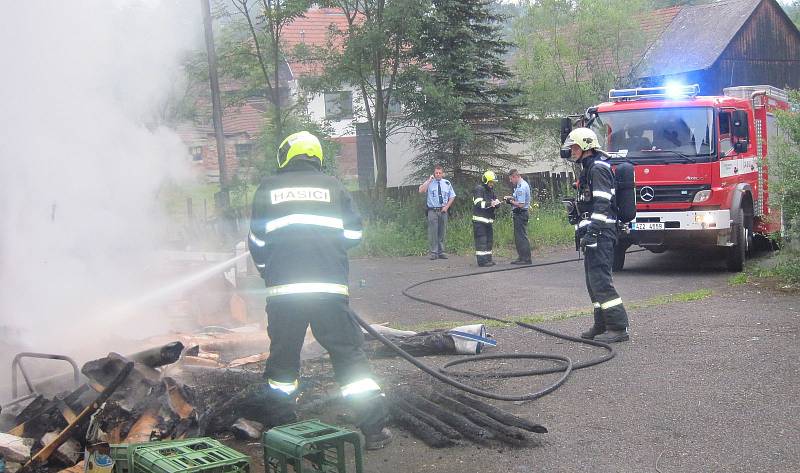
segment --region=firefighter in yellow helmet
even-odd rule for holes
[[[476,186],[473,191],[473,207],[472,218],[475,247],[475,252],[478,266],[485,267],[496,265],[492,258],[493,238],[493,224],[495,216],[495,209],[500,205],[501,201],[497,199],[493,188],[497,181],[497,177],[493,171],[489,170],[484,172],[481,179],[481,183]]]
[[[352,403],[358,425],[364,433],[368,450],[381,448],[391,441],[392,434],[385,426],[387,418],[384,394],[374,379],[362,348],[363,336],[360,328],[352,315],[348,297],[348,249],[359,243],[362,233],[361,219],[355,210],[350,196],[338,180],[321,172],[323,154],[319,139],[305,131],[290,135],[280,145],[277,156],[278,173],[262,180],[254,196],[248,245],[254,262],[266,284],[268,331],[271,344],[265,372],[270,400],[278,412],[286,413],[280,423],[293,421],[297,394],[301,350],[308,325],[322,346],[329,352],[343,398]]]
[[[580,337],[608,343],[622,342],[629,339],[628,328],[629,323],[627,314],[621,299],[613,284],[612,271],[614,248],[617,242],[617,224],[616,181],[610,164],[605,160],[606,156],[601,150],[597,136],[590,128],[576,128],[568,134],[561,151],[562,157],[581,166],[581,173],[577,184],[578,192],[576,202],[579,215],[576,230],[584,256],[586,284],[594,310],[594,324],[588,331],[582,333]]]

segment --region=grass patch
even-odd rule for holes
[[[587,317],[592,315],[592,311],[584,309],[572,309],[558,312],[520,316],[508,318],[508,322],[500,322],[492,320],[478,320],[472,319],[464,321],[454,321],[450,322],[444,321],[426,323],[409,326],[398,326],[399,329],[417,331],[417,332],[451,328],[457,326],[471,324],[478,322],[483,323],[488,327],[504,327],[516,322],[532,324],[564,320],[579,317]],[[656,296],[645,300],[626,303],[626,310],[636,310],[676,303],[684,303],[698,301],[709,297],[714,293],[709,289],[699,289],[694,291]]]
[[[732,276],[728,280],[728,284],[732,286],[742,285],[748,283],[748,276],[746,272],[742,272]]]
[[[427,234],[427,223],[422,210],[413,215],[391,220],[381,220],[377,219],[365,222],[362,243],[351,251],[351,257],[404,256],[426,255],[428,251]],[[574,240],[574,229],[567,221],[563,210],[559,208],[542,208],[531,210],[528,231],[533,249],[545,247],[571,244]],[[474,241],[471,214],[451,216],[448,222],[446,240],[446,252],[453,254],[472,254],[474,250]],[[494,224],[494,250],[496,256],[509,256],[515,254],[511,212],[507,207],[499,211]]]

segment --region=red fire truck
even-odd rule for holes
[[[746,257],[754,247],[754,237],[768,243],[766,236],[781,229],[781,214],[776,198],[769,199],[769,172],[770,146],[780,132],[774,114],[775,109],[789,109],[787,92],[770,86],[745,86],[725,88],[723,96],[698,96],[700,86],[694,85],[613,90],[609,91],[609,101],[588,109],[582,122],[596,132],[603,148],[612,155],[611,162],[625,160],[634,164],[636,184],[636,218],[621,233],[615,256],[614,270],[623,269],[626,248],[635,244],[656,253],[675,248],[720,248],[730,271],[741,271]]]

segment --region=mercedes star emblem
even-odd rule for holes
[[[655,196],[655,192],[653,188],[649,186],[645,186],[641,188],[639,193],[640,195],[641,200],[645,202],[649,202],[653,200]]]

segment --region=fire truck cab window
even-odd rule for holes
[[[733,147],[730,133],[731,115],[730,111],[719,111],[719,133],[720,153],[723,155],[727,154]]]
[[[656,161],[675,161],[677,153],[700,161],[716,159],[713,138],[713,109],[706,107],[695,108],[664,108],[603,112],[598,115],[592,125],[601,142],[601,146],[608,151],[622,154],[627,156]]]

